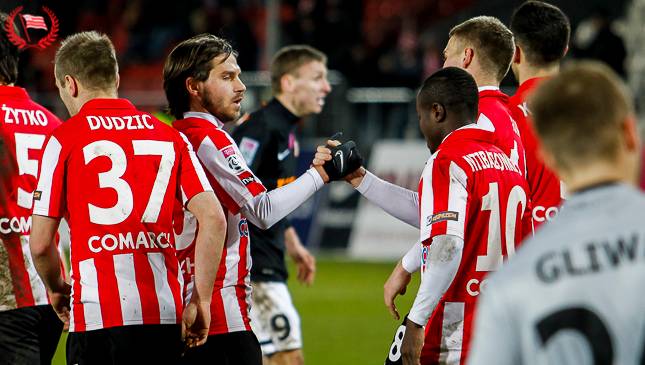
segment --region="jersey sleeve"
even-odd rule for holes
[[[208,178],[219,196],[223,197],[222,201],[225,206],[235,214],[254,197],[266,191],[265,187],[249,168],[236,145],[228,136],[221,132],[221,135],[214,132],[206,135],[201,142],[197,151],[197,155],[204,166],[206,170]]]
[[[464,239],[464,229],[466,217],[466,209],[468,200],[467,181],[467,174],[457,163],[439,154],[436,158],[429,161],[430,165],[425,168],[421,185],[420,218],[420,241],[425,244],[430,244],[434,236],[449,234]]]
[[[182,201],[184,207],[196,194],[206,191],[213,191],[213,190],[203,169],[186,137],[180,133],[182,140],[178,142],[180,146],[179,151],[180,154],[178,170],[178,178],[180,189],[177,198]]]
[[[33,196],[33,214],[57,218],[63,217],[66,210],[65,191],[66,187],[65,180],[67,157],[62,144],[57,137],[54,135],[49,138],[44,150],[41,163],[40,175],[37,186]]]
[[[244,124],[233,132],[233,137],[243,158],[252,171],[258,171],[259,168],[262,162],[262,156],[264,156],[271,137],[265,125],[257,124],[255,128],[251,128],[247,125]],[[244,123],[253,123],[253,121],[248,121]]]

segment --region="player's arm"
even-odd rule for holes
[[[316,265],[315,257],[303,246],[297,233],[294,227],[289,225],[285,230],[284,234],[286,251],[294,261],[298,269],[297,277],[300,282],[310,286],[313,282],[315,277]]]
[[[184,139],[185,144],[180,146],[181,156],[179,169],[180,196],[185,206],[197,219],[199,226],[195,246],[195,283],[190,303],[185,307],[182,323],[188,346],[198,346],[206,342],[210,323],[210,306],[214,283],[217,272],[217,264],[220,260],[226,236],[226,218],[220,203],[216,197],[198,160],[188,142]]]
[[[400,316],[394,301],[397,296],[405,294],[413,273],[417,271],[421,268],[422,254],[422,246],[420,242],[416,242],[397,264],[384,285],[384,301],[386,306],[394,318],[394,319],[399,320]]]
[[[423,342],[423,327],[427,322],[430,316],[456,276],[462,257],[464,240],[457,236],[447,234],[436,236],[432,239],[432,243],[429,247],[428,262],[416,297],[406,323],[406,332],[401,349],[404,364],[417,364]]]
[[[501,292],[497,290],[494,280],[488,280],[487,290],[480,295],[477,305],[473,335],[467,363],[469,365],[481,365],[492,364],[507,365],[522,364],[520,336],[515,326],[517,322],[510,318],[512,312],[504,304]],[[504,348],[499,348],[502,343]]]
[[[72,288],[64,281],[60,265],[60,256],[54,239],[62,216],[65,210],[65,192],[64,188],[65,170],[65,153],[61,144],[56,137],[52,136],[48,141],[44,150],[40,166],[40,175],[34,197],[32,221],[29,245],[35,268],[47,289],[52,307],[62,321],[69,323],[69,297]]]
[[[321,175],[316,169],[312,167],[294,181],[281,187],[268,192],[257,195],[247,202],[242,208],[248,220],[261,229],[267,229],[285,217],[307,200],[317,191],[323,187],[325,183]]]
[[[392,216],[416,228],[419,228],[419,218],[418,193],[390,183],[379,178],[361,166],[344,178],[358,191],[371,202],[378,206]],[[317,150],[313,163],[315,167],[324,165],[326,161],[330,161],[332,157],[329,147],[337,145],[338,141],[328,141],[328,146],[318,146]]]

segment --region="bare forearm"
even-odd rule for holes
[[[63,277],[61,273],[60,262],[60,256],[55,241],[55,236],[59,221],[53,218],[34,215],[32,218],[32,230],[30,236],[30,249],[35,268],[48,290],[52,292],[61,291],[64,285]]]

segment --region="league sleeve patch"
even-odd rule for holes
[[[235,154],[235,149],[232,147],[234,146],[227,146],[221,150],[225,157],[227,158],[230,156]]]
[[[426,226],[430,226],[432,224],[443,221],[447,221],[451,220],[454,221],[458,221],[458,219],[459,213],[454,211],[446,211],[444,212],[440,212],[435,214],[431,216],[428,216],[426,222]]]
[[[260,145],[259,141],[247,137],[243,137],[239,144],[239,148],[242,155],[247,163],[247,164],[251,165],[257,152]]]
[[[237,176],[245,171],[243,163],[240,161],[238,155],[234,154],[227,156],[226,158],[228,165],[228,166]]]

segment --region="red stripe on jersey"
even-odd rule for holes
[[[154,282],[154,275],[148,259],[147,255],[134,255],[134,266],[138,284],[137,287],[141,300],[141,307],[143,320],[143,324],[158,324],[160,316],[160,312],[157,295]],[[184,306],[180,306],[176,308],[181,308]]]
[[[225,309],[221,290],[223,281],[226,274],[226,259],[228,252],[227,247],[224,246],[218,270],[214,289],[211,302],[211,322],[209,330],[209,335],[228,332]],[[229,228],[227,225],[227,237]]]
[[[444,165],[433,164],[432,169],[432,180],[433,212],[444,212],[448,211],[449,191],[450,182],[449,171],[441,168],[447,167]],[[448,221],[444,220],[431,224],[431,234],[427,242],[423,244],[430,244],[433,237],[447,233]]]
[[[72,283],[72,294],[71,298],[72,302],[72,316],[70,319],[70,332],[83,332],[86,330],[84,310],[84,306],[81,301],[82,293],[82,288],[80,280],[78,278],[80,270],[80,266],[78,260],[71,259]]]
[[[235,288],[238,302],[242,316],[246,329],[250,331],[250,321],[248,316],[249,308],[247,301],[245,288],[246,284],[245,280],[248,274],[247,266],[248,258],[248,246],[249,242],[248,233],[246,234],[248,235],[240,237],[240,241],[239,254],[240,260],[238,264],[238,280]],[[240,232],[243,232],[240,227]]]
[[[111,256],[106,259],[95,259],[94,263],[96,267],[96,272],[98,287],[102,289],[98,291],[100,304],[106,303],[110,303],[110,305],[101,305],[101,314],[103,322],[103,327],[123,326],[123,319],[118,287],[115,272],[114,264]]]

